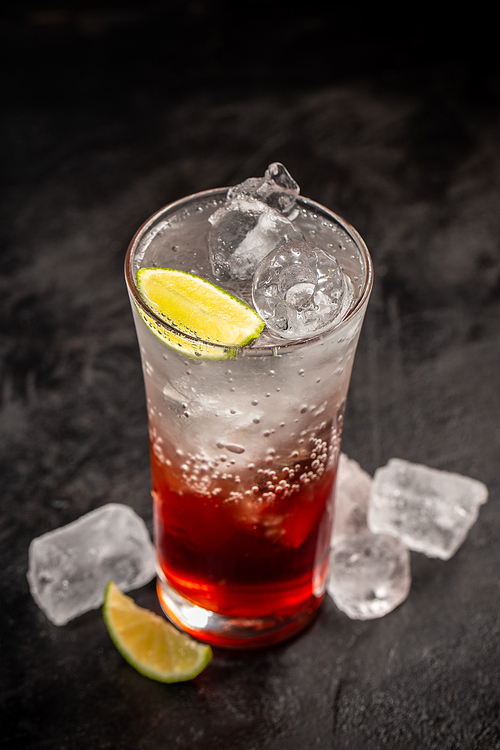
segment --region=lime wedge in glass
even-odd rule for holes
[[[254,310],[244,302],[216,285],[196,275],[174,269],[153,267],[139,269],[137,276],[137,288],[148,308],[171,328],[163,327],[138,307],[139,314],[154,334],[168,345],[184,354],[209,359],[224,359],[235,355],[237,348],[246,346],[263,332],[264,323]],[[185,335],[176,335],[172,328]]]
[[[190,680],[198,675],[212,659],[212,651],[210,646],[204,645],[179,631],[166,620],[152,612],[136,605],[132,599],[121,592],[114,582],[110,582],[106,589],[103,614],[106,625],[112,639],[119,652],[138,672],[151,679],[168,683]]]

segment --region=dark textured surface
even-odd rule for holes
[[[256,23],[245,22],[236,41],[234,18],[213,22],[223,3],[172,3],[170,14],[149,6],[103,11],[91,2],[81,11],[44,17],[42,9],[24,5],[1,19],[3,116],[0,445],[1,451],[1,736],[5,750],[145,749],[334,750],[500,748],[499,652],[500,554],[499,458],[500,436],[500,76],[485,27],[479,39],[467,26],[448,35],[418,19],[404,39],[375,25],[376,17],[350,18],[345,10],[334,23],[315,9],[285,16],[283,37],[276,38],[274,18],[258,32],[268,52],[255,51]],[[376,281],[356,360],[347,410],[344,450],[371,472],[394,456],[473,476],[489,485],[490,499],[461,549],[448,563],[412,554],[413,587],[407,602],[385,618],[363,623],[350,621],[328,598],[310,629],[290,643],[255,654],[216,652],[211,666],[191,683],[168,686],[149,681],[132,670],[113,648],[99,612],[91,612],[63,628],[52,627],[31,599],[25,575],[29,540],[109,501],[127,502],[151,524],[146,418],[140,362],[122,271],[125,248],[136,228],[157,208],[192,191],[232,183],[259,173],[273,160],[284,161],[307,195],[338,211],[361,231],[374,257]],[[153,584],[133,594],[140,604],[158,609]]]

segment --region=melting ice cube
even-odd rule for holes
[[[212,271],[216,279],[221,280],[237,279],[242,280],[251,279],[256,267],[261,260],[279,244],[284,241],[303,240],[303,235],[286,216],[262,202],[249,197],[241,196],[230,201],[213,213],[209,218],[211,225],[208,235],[208,244]]]
[[[343,537],[350,536],[368,531],[367,520],[367,514],[373,478],[356,462],[345,454],[341,453],[338,467],[335,494],[334,519],[332,533],[332,544],[336,543]]]
[[[282,243],[260,262],[254,274],[252,294],[255,308],[272,332],[289,339],[299,339],[320,333],[342,318],[349,306],[352,296],[352,290],[337,261],[320,249],[305,241]]]
[[[454,473],[438,470],[399,459],[393,458],[375,473],[368,515],[368,525],[373,532],[386,533],[400,537],[409,548],[430,556],[447,560],[454,554],[463,542],[478,516],[480,506],[486,502],[488,497],[487,487],[480,481]]]
[[[408,595],[411,586],[410,559],[409,551],[400,540],[392,536],[367,532],[343,538],[332,547],[330,563],[330,575],[327,588],[338,608],[354,619],[365,620],[384,616],[404,601]]]
[[[36,538],[31,542],[29,550],[29,570],[27,575],[32,595],[37,603],[51,621],[57,625],[64,625],[72,619],[102,604],[107,583],[112,579],[123,592],[140,587],[150,581],[155,576],[155,552],[147,529],[142,519],[129,507],[119,504],[108,504],[83,516],[74,522]]]

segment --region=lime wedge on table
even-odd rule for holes
[[[249,305],[207,280],[189,273],[173,269],[156,268],[141,268],[137,274],[137,285],[139,292],[149,308],[160,318],[172,327],[194,339],[178,336],[172,331],[160,326],[142,310],[138,309],[140,315],[152,331],[168,345],[189,356],[197,356],[208,359],[222,359],[235,355],[234,348],[246,346],[262,332],[265,323]],[[210,343],[218,345],[210,347]]]
[[[107,586],[103,608],[103,616],[110,635],[119,652],[135,669],[145,676],[155,680],[168,683],[189,680],[198,675],[210,661],[212,656],[211,648],[196,641],[190,637],[180,632],[166,620],[152,612],[136,605],[132,599],[121,592],[114,582],[110,582]]]

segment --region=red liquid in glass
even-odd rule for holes
[[[218,481],[221,491],[214,497],[194,492],[179,479],[179,473],[159,460],[152,449],[151,454],[156,544],[160,566],[169,585],[194,604],[225,616],[242,618],[289,617],[308,608],[313,611],[322,601],[327,570],[332,517],[331,502],[337,466],[327,468],[312,481],[298,482],[292,492],[265,493],[254,488],[257,497],[248,495],[237,500],[229,498],[235,484]],[[308,460],[297,474],[305,474],[310,464]]]

